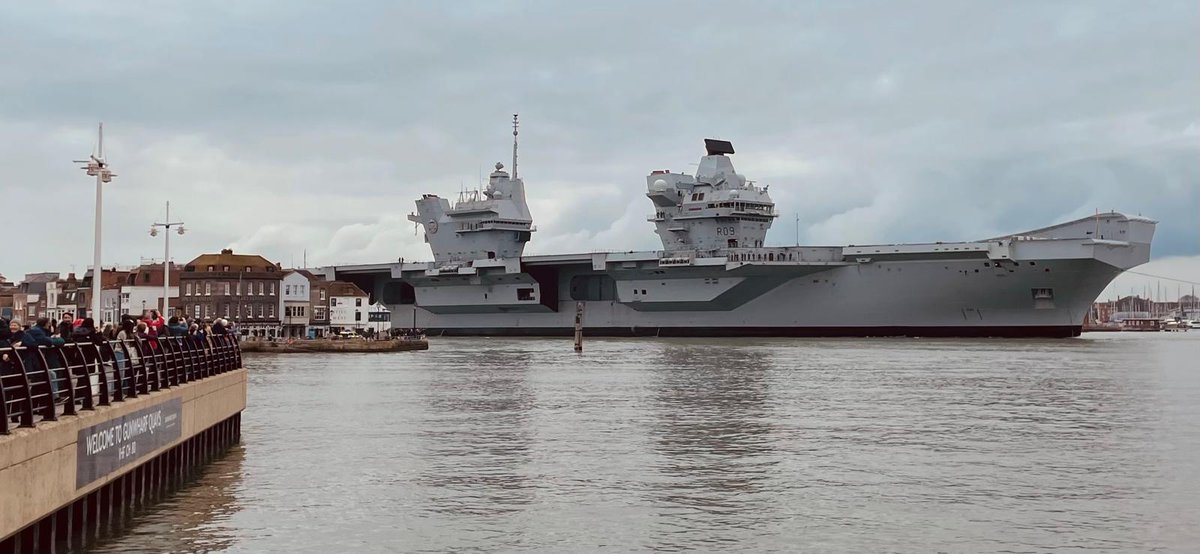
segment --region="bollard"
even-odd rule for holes
[[[581,352],[583,348],[583,339],[582,326],[584,306],[584,302],[577,302],[576,307],[576,312],[574,330],[574,336],[575,340],[574,345],[574,350],[577,352]]]

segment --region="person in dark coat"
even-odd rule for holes
[[[225,320],[221,318],[218,318],[211,327],[213,335],[224,335],[228,334]]]
[[[37,354],[38,347],[43,346],[51,347],[62,346],[66,342],[60,337],[53,337],[49,326],[49,320],[43,317],[37,319],[35,324],[26,331],[21,341],[21,345],[26,348],[22,358],[27,373],[31,373],[42,368],[40,358]],[[58,381],[63,378],[61,364],[57,355],[46,355],[47,367],[52,377],[50,381],[50,388],[53,395],[57,396],[59,389]]]
[[[74,327],[71,331],[70,335],[72,342],[93,343],[99,341],[99,335],[96,330],[93,318],[84,318],[81,322],[79,326]]]
[[[0,349],[4,349],[19,343],[20,338],[15,338],[18,333],[22,333],[20,325],[16,321],[11,322],[6,319],[0,318]],[[5,352],[0,359],[0,364],[4,364],[0,375],[9,374],[10,364],[15,366],[15,362],[9,358],[10,353]],[[15,351],[10,354],[15,355]]]
[[[66,341],[71,340],[73,329],[72,319],[65,318],[59,322],[56,328],[52,328],[52,334],[55,334]]]

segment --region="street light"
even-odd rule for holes
[[[164,234],[165,249],[164,254],[164,284],[162,309],[160,313],[166,318],[169,314],[169,246],[170,228],[177,227],[176,232],[181,236],[185,234],[184,222],[170,222],[169,200],[166,204],[166,214],[165,223],[156,222],[151,225],[150,234],[153,237],[157,237],[159,228],[163,228],[168,231]]]
[[[101,257],[102,213],[102,184],[110,181],[117,175],[112,173],[105,159],[103,145],[103,125],[101,121],[98,128],[98,142],[97,155],[91,155],[88,160],[74,160],[75,163],[86,164],[80,169],[84,169],[88,176],[96,176],[96,192],[94,226],[94,253],[91,314],[92,318],[99,318],[101,307],[101,290],[102,280]]]

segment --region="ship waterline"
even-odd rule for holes
[[[328,278],[353,281],[390,307],[394,322],[422,327],[432,334],[552,336],[573,333],[577,307],[582,307],[584,334],[596,336],[1078,336],[1090,304],[1120,272],[1148,261],[1156,222],[1113,212],[1005,236],[968,242],[819,247],[763,247],[775,210],[767,190],[732,170],[730,142],[709,140],[695,176],[656,171],[647,176],[647,196],[658,210],[650,219],[664,245],[660,251],[523,256],[523,247],[535,229],[525,201],[524,183],[497,164],[487,187],[454,205],[433,195],[424,195],[410,219],[423,226],[435,260],[323,268]]]

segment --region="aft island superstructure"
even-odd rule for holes
[[[585,334],[619,336],[1077,336],[1094,298],[1121,272],[1148,261],[1156,222],[1142,217],[1105,213],[1035,230],[975,241],[855,246],[766,246],[766,235],[778,214],[767,190],[733,170],[731,142],[709,139],[694,175],[657,171],[648,174],[646,195],[655,209],[649,220],[662,242],[662,250],[523,256],[524,247],[536,229],[526,201],[524,183],[516,174],[516,121],[514,117],[513,175],[498,163],[483,190],[461,196],[456,204],[432,194],[423,195],[410,219],[423,228],[434,260],[325,268],[327,277],[353,281],[390,307],[395,325],[423,326],[432,335],[567,335],[572,333],[577,304],[582,302]]]

